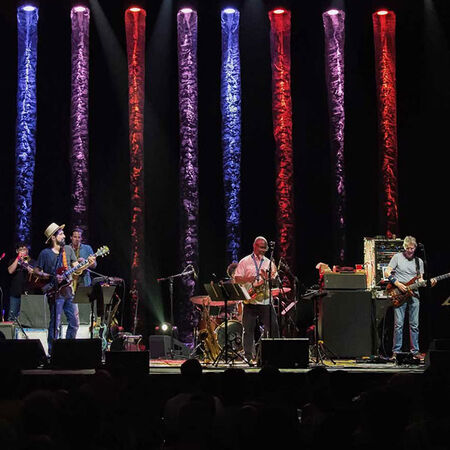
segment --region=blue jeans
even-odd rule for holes
[[[413,296],[401,306],[397,308],[394,308],[394,322],[393,345],[393,353],[397,353],[402,351],[402,343],[404,319],[407,306],[409,311],[409,323],[410,345],[410,351],[414,354],[419,352],[419,299]]]
[[[19,297],[10,296],[10,304],[9,308],[8,321],[13,321],[20,315],[21,298]]]
[[[50,318],[48,338],[48,350],[50,354],[53,340],[59,338],[59,334],[61,323],[62,312],[64,312],[67,318],[68,324],[66,335],[66,339],[75,339],[79,326],[79,316],[78,305],[73,303],[72,302],[73,297],[66,298],[62,297],[49,302],[50,310]]]

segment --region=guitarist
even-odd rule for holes
[[[77,264],[77,259],[74,250],[69,245],[65,245],[64,225],[59,226],[55,223],[51,223],[44,232],[46,239],[46,244],[50,245],[39,254],[35,272],[39,277],[50,280],[49,282],[57,286],[65,281],[60,273]],[[78,305],[72,303],[73,295],[72,287],[68,285],[57,291],[56,294],[48,298],[50,309],[50,318],[48,338],[48,348],[50,353],[53,340],[58,338],[62,312],[66,315],[68,323],[66,338],[71,339],[75,339],[79,325],[79,320]]]
[[[25,242],[18,242],[16,246],[16,257],[9,262],[7,270],[11,276],[10,293],[10,302],[8,318],[9,321],[13,321],[19,317],[21,302],[21,295],[27,291],[29,286],[29,276],[33,271],[29,264],[30,263],[29,250]],[[23,262],[27,263],[22,265]]]
[[[241,259],[234,273],[234,279],[236,283],[243,284],[249,292],[258,291],[254,304],[244,302],[243,315],[243,342],[245,357],[250,363],[255,355],[255,329],[258,317],[264,326],[265,335],[268,335],[270,330],[272,331],[272,337],[279,337],[279,330],[275,312],[271,304],[267,287],[268,277],[269,259],[263,255],[268,251],[268,244],[266,239],[260,235],[254,240],[253,247],[253,253]],[[272,266],[272,278],[276,277],[276,267],[274,263]]]
[[[406,236],[403,243],[404,251],[395,254],[391,259],[386,270],[386,274],[390,283],[402,292],[408,292],[407,283],[415,277],[418,277],[418,281],[423,280],[424,264],[422,259],[415,256],[417,245],[416,239],[412,236]],[[419,355],[419,293],[416,289],[408,300],[400,306],[394,309],[393,355],[402,351],[402,340],[405,314],[407,307],[409,312],[409,320],[410,350],[413,355]],[[432,281],[433,286],[435,282]]]
[[[82,262],[88,259],[90,255],[95,254],[91,246],[82,242],[83,240],[83,230],[79,227],[75,227],[72,231],[70,238],[71,242],[70,246],[72,247],[75,253],[78,262]],[[91,277],[89,271],[85,271],[80,277],[78,281],[78,286],[91,286]],[[95,270],[96,264],[95,260],[91,266]]]

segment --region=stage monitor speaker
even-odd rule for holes
[[[47,301],[44,295],[21,295],[21,305],[19,318],[21,325],[25,328],[41,329],[48,328],[49,322],[49,309]]]
[[[429,350],[426,356],[425,361],[426,365],[431,366],[432,369],[437,369],[444,370],[447,374],[450,369],[450,339],[435,339],[430,342]]]
[[[13,322],[0,322],[0,340],[7,339],[14,339],[15,337],[15,326]]]
[[[165,335],[153,335],[149,337],[149,344],[150,356],[152,359],[163,358],[169,358],[172,356],[170,351],[171,349],[171,336]],[[183,359],[189,358],[189,349],[186,345],[174,338],[173,341],[174,346],[173,351],[173,356],[178,358]]]
[[[102,344],[101,339],[58,339],[53,342],[51,356],[51,366],[58,369],[89,369],[101,367],[102,362]]]
[[[42,344],[39,339],[18,340],[12,339],[10,340],[0,340],[0,370],[11,369],[34,369],[46,363],[46,356]]]
[[[268,365],[280,368],[307,368],[309,361],[309,339],[305,338],[261,338],[261,362],[263,366]]]
[[[374,353],[373,348],[373,305],[370,291],[329,291],[328,295],[320,300],[319,329],[319,336],[324,342],[327,348],[339,358],[355,358],[372,355]]]
[[[141,375],[149,375],[150,360],[149,351],[110,351],[105,353],[105,367],[113,373],[118,373],[120,374],[125,373],[129,374],[129,373]]]

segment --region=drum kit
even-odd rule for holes
[[[243,350],[242,339],[243,327],[242,323],[243,305],[242,301],[229,300],[226,302],[228,311],[225,317],[225,301],[212,300],[209,295],[198,295],[190,298],[190,300],[200,311],[207,311],[207,314],[201,314],[201,318],[198,323],[197,330],[195,334],[199,337],[205,335],[203,331],[208,330],[212,330],[215,335],[214,339],[217,343],[221,351],[226,344],[226,339],[228,339],[228,344],[234,352],[239,352]],[[272,288],[272,297],[277,297],[281,294],[286,294],[292,289],[288,288]],[[197,342],[196,348],[201,345],[201,342]],[[227,325],[227,333],[224,331]]]
[[[198,333],[201,334],[201,331],[211,326],[214,332],[221,350],[225,344],[224,328],[225,326],[225,302],[212,300],[209,296],[204,295],[196,296],[190,298],[191,302],[200,307],[209,309],[209,314],[205,316],[209,319],[210,323],[206,324],[204,319],[205,315],[203,315],[198,324]],[[228,321],[228,340],[236,351],[242,350],[242,316],[243,306],[241,301],[228,300],[227,305],[228,313],[227,317]]]

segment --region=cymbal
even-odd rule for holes
[[[209,296],[202,295],[200,296],[194,296],[190,298],[191,302],[199,305],[216,306],[225,306],[225,302],[223,301],[212,301]],[[231,305],[239,302],[234,300],[229,300],[228,302],[227,300],[227,305]]]
[[[291,291],[291,288],[285,287],[282,288],[284,289],[278,288],[273,288],[272,291],[272,296],[277,296],[283,293],[287,293]]]

